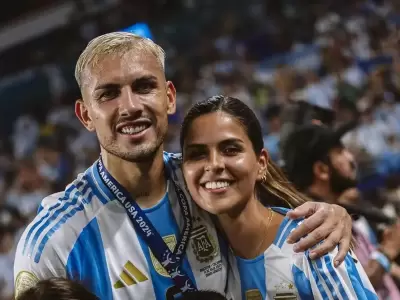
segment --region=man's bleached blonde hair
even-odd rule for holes
[[[82,86],[82,82],[83,74],[88,67],[91,68],[96,65],[99,61],[107,55],[124,54],[129,51],[141,51],[153,54],[157,58],[164,71],[165,67],[165,51],[151,40],[128,32],[112,32],[97,37],[90,41],[78,59],[75,70],[75,77],[80,89]]]

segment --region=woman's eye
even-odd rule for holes
[[[229,155],[236,155],[239,151],[240,153],[240,149],[239,149],[235,147],[226,147],[223,151],[224,154]]]
[[[204,158],[206,155],[206,153],[202,151],[188,151],[184,156],[184,160],[198,160]]]

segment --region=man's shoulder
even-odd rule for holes
[[[38,263],[42,254],[50,249],[55,253],[57,249],[65,255],[70,250],[84,228],[96,217],[103,205],[93,192],[87,179],[85,174],[80,174],[73,182],[68,185],[64,191],[58,192],[45,197],[42,202],[37,215],[27,227],[21,237],[17,250],[17,255],[21,255],[31,257]]]

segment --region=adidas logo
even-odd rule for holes
[[[133,265],[131,261],[128,261],[124,266],[123,270],[119,276],[120,280],[116,281],[113,285],[115,289],[118,289],[137,284],[139,282],[143,282],[148,280],[148,279],[137,267]]]

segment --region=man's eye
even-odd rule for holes
[[[147,94],[151,92],[151,91],[157,87],[157,84],[154,82],[143,82],[138,84],[133,87],[136,92],[140,94]]]
[[[112,90],[108,91],[106,91],[101,94],[100,96],[100,100],[107,100],[116,98],[118,95],[118,91]]]

